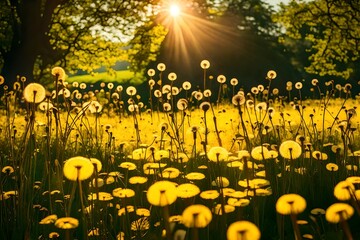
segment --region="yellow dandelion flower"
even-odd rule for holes
[[[308,221],[304,220],[300,220],[302,219],[298,220],[295,222],[299,225],[307,225],[308,223]]]
[[[200,194],[200,197],[204,199],[212,200],[218,198],[220,194],[217,190],[204,190],[206,191],[202,191]]]
[[[274,150],[269,150],[268,153],[268,157],[274,159],[276,159],[278,156],[278,152]]]
[[[145,163],[143,166],[143,168],[144,172],[148,170],[149,169],[157,169],[166,167],[168,165],[165,163],[156,163],[153,162],[149,163]]]
[[[248,158],[250,157],[250,153],[246,150],[241,150],[239,151],[238,152],[238,158],[241,159],[245,157]]]
[[[88,236],[99,236],[100,234],[99,228],[95,228],[91,229],[88,233]]]
[[[94,178],[89,184],[90,188],[92,186],[96,186],[96,182],[97,184],[97,185],[99,188],[103,186],[104,186],[105,183],[103,179],[101,178],[94,179],[96,178]]]
[[[249,205],[250,204],[250,200],[245,198],[239,198],[230,197],[227,201],[228,205],[230,205],[236,207],[244,207]]]
[[[183,218],[182,215],[174,215],[169,217],[169,222],[172,223],[181,223],[183,222]]]
[[[94,168],[96,165],[96,171],[99,173],[102,169],[102,165],[101,161],[95,158],[90,158],[90,162],[94,165]]]
[[[226,187],[221,189],[223,193],[224,196],[228,196],[236,191],[232,188]]]
[[[58,190],[54,190],[50,192],[50,195],[53,195],[58,194],[62,191]]]
[[[118,210],[118,216],[122,216],[126,214],[126,213],[130,213],[135,211],[135,207],[132,205],[128,205],[128,206],[121,208]]]
[[[282,142],[279,148],[279,152],[281,156],[287,159],[296,159],[300,157],[302,152],[301,146],[295,141],[291,140],[287,140],[287,141]]]
[[[178,177],[180,173],[179,169],[172,167],[167,167],[169,168],[165,168],[162,172],[162,177],[165,178],[169,179],[173,179]],[[159,174],[160,176],[160,173]]]
[[[189,183],[185,183],[177,186],[177,197],[182,198],[189,198],[194,197],[200,193],[200,189],[194,184]]]
[[[250,188],[254,189],[267,186],[271,184],[270,183],[268,180],[260,178],[254,178],[256,179],[244,180],[240,180],[238,181],[238,185],[244,188]]]
[[[98,193],[99,197],[99,201],[109,201],[113,199],[113,197],[110,193],[104,192],[100,192]],[[94,200],[98,199],[97,198],[97,194],[95,193],[93,193],[89,195],[88,198],[89,201]]]
[[[247,221],[238,221],[231,224],[230,225],[227,230],[227,239],[230,240],[246,240],[250,239],[252,240],[256,240],[260,239],[261,235],[261,233],[259,229],[254,223]]]
[[[333,163],[329,163],[327,164],[326,165],[326,169],[331,172],[335,172],[338,171],[339,168],[337,164]]]
[[[253,169],[257,170],[259,167],[260,166],[253,161],[247,161],[247,168],[249,169]],[[240,170],[244,170],[245,165],[241,166],[243,167],[239,167]]]
[[[150,210],[145,208],[137,208],[136,211],[136,215],[143,217],[149,217],[150,215]]]
[[[298,214],[304,211],[306,207],[306,200],[301,196],[297,194],[284,194],[277,200],[276,205],[276,211],[281,214],[283,215]]]
[[[313,151],[312,153],[312,157],[317,160],[324,161],[328,159],[328,155],[325,153],[318,151]]]
[[[353,193],[354,195],[355,187],[351,182],[344,180],[346,181],[340,181],[334,188],[334,195],[337,199],[343,201],[351,200]]]
[[[271,187],[269,187],[265,189],[260,188],[256,189],[254,189],[254,194],[257,196],[268,196],[272,195],[272,191]]]
[[[0,76],[0,85],[1,85],[5,82],[5,78],[1,75]]]
[[[50,215],[42,219],[39,223],[40,224],[53,224],[58,218],[56,214],[51,214],[53,215]]]
[[[2,168],[2,172],[9,175],[10,174],[14,172],[14,168],[11,166],[6,166]]]
[[[18,191],[14,190],[9,190],[11,191],[6,191],[8,192],[4,193],[10,197],[14,196],[18,196]]]
[[[116,237],[116,240],[125,240],[125,233],[123,232],[119,232]]]
[[[220,176],[222,177],[215,177],[217,178],[213,181],[212,182],[212,186],[213,186],[222,187],[220,188],[228,187],[230,184],[229,180],[225,177],[224,177]]]
[[[228,152],[225,148],[221,147],[212,147],[207,154],[207,156],[210,161],[216,162],[227,161],[229,153]]]
[[[148,217],[142,217],[136,220],[131,222],[131,230],[134,231],[145,231],[149,229],[150,227],[150,223]]]
[[[132,153],[131,159],[132,158],[134,160],[144,160],[149,156],[147,151],[146,148],[139,148],[135,149]]]
[[[9,199],[11,197],[6,193],[8,192],[2,192],[4,193],[0,193],[0,201]]]
[[[328,222],[336,224],[337,223],[348,220],[350,218],[351,218],[354,213],[354,210],[352,206],[346,203],[335,203],[333,204],[327,208],[326,212],[325,217]]]
[[[209,208],[203,205],[197,204],[195,204],[188,207],[183,211],[182,216],[183,223],[186,227],[191,228],[203,228],[205,227],[211,222],[212,218],[212,214]]]
[[[251,152],[251,157],[256,160],[259,161],[265,160],[269,158],[269,151],[266,147],[262,146],[256,146],[258,147],[254,147]]]
[[[198,169],[201,169],[204,170],[209,168],[205,165],[202,165],[198,166]]]
[[[146,177],[138,176],[134,176],[130,178],[129,179],[129,183],[132,184],[142,184],[146,183],[148,179]]]
[[[78,227],[79,223],[78,219],[71,217],[63,217],[61,218],[60,218],[55,221],[55,225],[57,228],[64,229],[73,229]]]
[[[255,176],[264,178],[265,176],[266,178],[266,171],[264,170],[258,172],[257,173],[256,171]]]
[[[350,176],[346,178],[346,181],[351,182],[353,184],[360,184],[360,176]]]
[[[46,90],[45,89],[41,84],[35,83],[29,83],[25,88],[23,92],[23,96],[26,101],[30,103],[38,103],[42,102],[45,98],[46,94]]]
[[[129,198],[135,196],[135,191],[131,189],[127,188],[122,188],[124,189],[118,188],[117,188],[113,190],[112,194],[114,197],[125,198]]]
[[[160,150],[156,151],[154,155],[154,159],[157,161],[161,161],[163,159],[168,159],[170,155],[169,156],[169,151],[165,150]]]
[[[181,152],[177,154],[176,159],[178,161],[182,163],[185,163],[189,161],[189,158],[187,154]]]
[[[135,170],[137,168],[135,164],[131,162],[123,162],[118,166],[125,169],[126,169],[130,171]]]
[[[110,176],[106,178],[105,181],[106,184],[109,185],[115,182],[115,178],[112,176]]]
[[[313,235],[309,234],[304,234],[301,236],[305,239],[314,239]]]
[[[311,210],[311,214],[316,215],[324,215],[326,213],[324,209],[320,208],[315,208]]]
[[[212,211],[214,214],[219,215],[223,215],[223,211],[222,206],[222,204],[217,204],[213,207]],[[231,205],[226,204],[226,205],[223,206],[224,208],[224,210],[225,214],[230,213],[235,211],[235,207]]]
[[[348,164],[345,166],[348,171],[357,171],[358,169],[359,168],[355,165]]]
[[[205,178],[205,175],[203,173],[197,172],[190,172],[192,173],[188,173],[185,177],[187,179],[191,181],[197,180],[201,180]]]
[[[169,181],[159,181],[154,183],[154,184],[150,186],[147,192],[147,199],[149,203],[155,206],[161,206],[161,207],[169,205],[175,202],[177,198],[177,191],[176,187],[174,183]]]
[[[244,165],[243,164],[243,163],[239,161],[238,161],[234,160],[236,161],[232,161],[228,163],[227,162],[227,167],[232,168],[238,168]],[[230,160],[230,157],[229,158]]]
[[[51,232],[50,234],[49,232],[49,239],[54,239],[55,237],[55,239],[59,238],[60,234],[59,236],[59,233],[55,232]]]
[[[229,193],[227,196],[234,198],[242,198],[246,197],[246,194],[242,191],[236,191]]]
[[[76,181],[78,180],[80,181],[85,180],[91,177],[93,173],[94,169],[94,166],[88,158],[77,156],[78,157],[73,157],[67,160],[66,161],[64,165],[63,170],[64,176],[68,179],[72,181]]]

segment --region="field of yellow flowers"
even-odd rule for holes
[[[311,81],[315,99],[302,99],[303,84],[287,82],[285,94],[270,85],[276,78],[276,71],[269,70],[263,85],[254,86],[249,93],[238,87],[238,80],[219,75],[216,79],[217,92],[207,88],[206,70],[211,64],[205,60],[200,63],[204,73],[203,88],[194,90],[189,82],[177,83],[176,73],[164,74],[166,67],[163,63],[148,71],[149,97],[144,103],[136,87],[101,83],[99,89],[92,89],[84,83],[67,83],[65,71],[59,67],[53,67],[54,85],[48,89],[37,83],[30,83],[23,77],[9,87],[0,75],[0,85],[3,89],[0,130],[0,224],[0,239],[191,239],[208,239],[250,240],[264,239],[359,239],[360,193],[360,158],[358,100],[350,84],[341,85],[330,82]]]

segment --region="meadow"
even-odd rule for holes
[[[360,168],[359,119],[357,115],[358,96],[349,85],[311,79],[313,98],[303,98],[305,90],[301,82],[286,82],[286,93],[270,86],[276,79],[276,71],[270,70],[264,78],[264,85],[254,86],[248,93],[241,89],[238,80],[219,75],[214,81],[218,86],[217,91],[206,89],[208,61],[204,60],[201,65],[204,76],[203,89],[194,89],[189,82],[178,83],[176,72],[165,75],[166,64],[159,64],[157,68],[148,70],[149,99],[144,99],[134,86],[123,87],[115,82],[101,82],[99,89],[89,88],[85,82],[67,82],[65,71],[59,67],[52,68],[54,85],[46,88],[37,83],[29,83],[24,77],[9,87],[1,76],[0,83],[4,91],[1,108],[0,139],[0,220],[1,224],[0,239],[206,239],[252,240],[260,239],[358,239],[360,235],[359,227],[360,205]]]

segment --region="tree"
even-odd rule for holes
[[[356,1],[319,0],[305,1],[298,1],[292,0],[288,5],[281,5],[281,9],[275,17],[275,21],[281,24],[285,31],[285,35],[281,38],[284,44],[288,46],[290,50],[293,49],[289,44],[298,47],[296,43],[299,43],[306,48],[308,55],[309,65],[304,68],[309,73],[316,74],[322,76],[326,75],[340,77],[347,79],[354,74],[360,63],[360,2]]]
[[[139,28],[152,26],[152,40],[157,37],[161,38],[165,33],[161,27],[154,25],[153,18],[156,12],[158,0],[142,1],[129,0],[125,1],[109,0],[110,1],[94,0],[5,0],[0,3],[2,11],[0,18],[0,62],[1,72],[7,82],[14,82],[17,76],[25,76],[33,80],[38,81],[46,75],[54,65],[60,65],[72,73],[78,69],[90,72],[97,68],[104,66],[111,70],[116,61],[128,59],[129,42],[137,34],[144,34]],[[146,41],[142,47],[142,61],[153,59],[160,45],[159,41]],[[132,52],[134,56],[139,53],[136,49],[137,45]],[[152,47],[145,47],[146,43]]]

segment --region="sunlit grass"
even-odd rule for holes
[[[92,84],[99,82],[112,82],[116,83],[121,82],[126,82],[133,78],[135,76],[134,73],[129,70],[118,70],[120,71],[115,71],[111,74],[107,72],[96,72],[92,74],[78,75],[71,76],[66,80],[70,83],[77,82],[81,83],[82,82]]]
[[[301,99],[301,85],[296,83],[294,91],[288,84],[288,91],[282,94],[277,91],[269,92],[271,81],[276,81],[276,72],[269,70],[266,81],[268,86],[259,85],[246,94],[232,78],[227,92],[221,91],[214,93],[209,89],[191,91],[191,83],[182,84],[182,88],[175,87],[177,77],[174,72],[164,77],[165,64],[158,64],[159,77],[154,69],[148,72],[150,101],[143,100],[134,86],[124,88],[116,83],[103,81],[97,89],[87,90],[85,83],[80,81],[66,85],[63,80],[64,73],[58,68],[53,71],[56,84],[50,95],[40,85],[29,85],[23,91],[19,82],[2,97],[0,121],[0,178],[2,182],[0,190],[0,226],[15,226],[1,229],[0,236],[5,239],[41,238],[84,239],[157,239],[196,239],[236,239],[240,237],[275,239],[309,238],[326,239],[330,235],[345,234],[349,238],[358,233],[356,225],[360,215],[360,160],[359,117],[357,113],[358,97],[352,98],[349,85],[335,87],[331,82],[323,86],[314,80],[313,86],[319,90],[319,99]],[[216,80],[220,87],[227,85],[226,76],[220,75]],[[206,61],[201,63],[203,70],[210,66]],[[331,224],[340,224],[343,232],[336,228]],[[340,201],[348,202],[344,205],[333,205]],[[205,70],[203,87],[207,86]],[[216,103],[210,100],[211,95],[215,95]],[[291,98],[291,93],[299,96]]]

